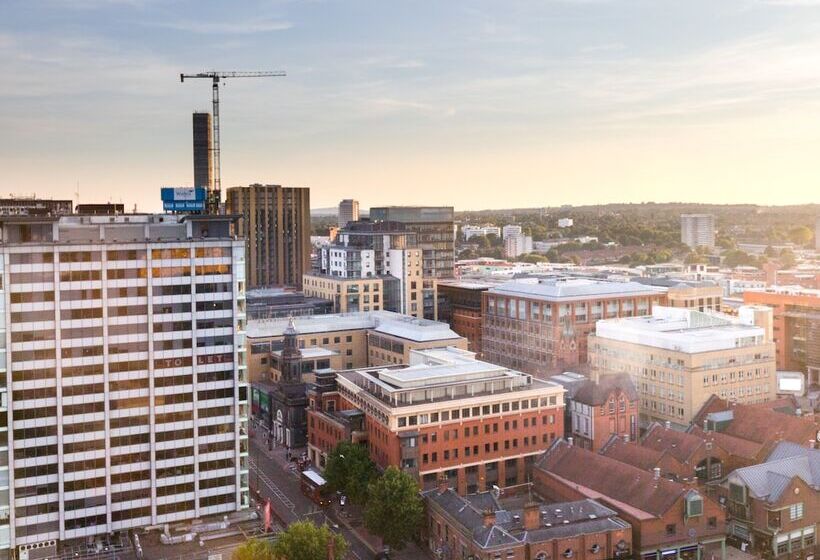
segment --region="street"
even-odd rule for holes
[[[358,539],[358,537],[339,522],[331,508],[323,509],[316,505],[301,491],[298,471],[290,471],[283,459],[275,458],[278,450],[268,451],[263,441],[258,441],[258,435],[250,438],[250,484],[252,491],[258,487],[263,498],[270,498],[272,508],[278,517],[286,523],[308,519],[320,524],[326,522],[332,527],[339,526],[335,530],[343,535],[349,544],[348,558],[362,560],[373,558],[374,553]]]

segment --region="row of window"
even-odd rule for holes
[[[557,406],[557,396],[545,397],[512,401],[490,405],[477,406],[431,413],[398,417],[398,427],[421,425],[468,418],[475,418],[522,410],[535,409],[539,407],[539,402],[541,407]]]

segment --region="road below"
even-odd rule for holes
[[[258,441],[256,437],[250,437],[250,484],[252,491],[258,488],[264,499],[270,498],[272,508],[278,517],[286,523],[309,519],[318,524],[326,522],[338,532],[342,534],[349,544],[348,558],[356,560],[367,560],[374,557],[373,552],[363,544],[355,534],[339,523],[331,509],[320,508],[302,493],[298,473],[290,470],[281,462],[272,456],[278,451],[268,452],[263,443]]]

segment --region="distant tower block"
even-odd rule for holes
[[[213,175],[213,151],[212,118],[210,113],[206,112],[195,112],[193,115],[193,153],[194,175],[194,186],[198,186],[205,187],[209,192],[214,188]]]

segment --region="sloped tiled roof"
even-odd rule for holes
[[[711,440],[719,447],[731,455],[751,460],[757,460],[763,448],[762,444],[733,436],[725,433],[712,431],[706,432],[698,426],[694,425],[690,430],[691,434],[705,440]]]
[[[657,423],[653,423],[648,428],[641,442],[641,446],[661,452],[665,452],[683,464],[687,463],[692,455],[704,444],[704,440],[694,435],[668,428]]]
[[[599,406],[605,404],[612,393],[620,390],[626,394],[628,401],[634,401],[638,399],[637,391],[629,375],[625,373],[614,373],[601,376],[597,383],[591,380],[586,381],[574,394],[573,400],[585,404],[592,406]]]
[[[730,403],[713,395],[700,410],[692,422],[703,427],[703,422],[709,413],[732,410],[732,418],[721,431],[726,434],[762,444],[781,439],[802,444],[814,439],[820,426],[818,420],[808,417],[800,417],[775,411],[761,406]]]
[[[613,434],[610,439],[600,451],[599,453],[608,457],[631,465],[646,471],[650,471],[658,465],[664,454],[663,452],[634,443],[627,443],[622,440],[620,436]]]
[[[586,487],[602,495],[657,517],[663,516],[689,488],[684,485],[661,478],[655,480],[653,474],[637,467],[569,444],[564,440],[557,440],[537,461],[534,467],[558,476],[575,484]]]

